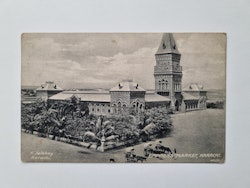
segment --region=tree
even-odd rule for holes
[[[165,108],[161,108],[157,107],[159,108],[155,108],[147,109],[144,113],[143,118],[141,122],[144,122],[144,126],[141,132],[141,134],[146,135],[156,135],[160,137],[164,135],[171,130],[173,126],[172,123],[171,117],[169,115],[169,111]],[[143,129],[147,127],[148,127],[147,130],[149,130],[149,126],[150,127],[150,131],[146,131],[146,128],[145,130]]]

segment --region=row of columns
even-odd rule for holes
[[[196,102],[186,102],[185,104],[187,112],[189,110],[193,110],[198,109],[198,101]]]
[[[175,84],[174,85],[174,90],[179,90],[177,91],[181,90],[181,84],[177,83]]]

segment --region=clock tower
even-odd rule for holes
[[[159,47],[155,55],[156,62],[156,66],[154,67],[155,89],[156,93],[163,96],[167,97],[171,99],[171,107],[178,111],[180,110],[180,106],[182,102],[182,94],[181,96],[182,88],[182,68],[180,64],[181,55],[178,50],[172,33],[164,33]]]

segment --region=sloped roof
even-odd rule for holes
[[[42,86],[36,89],[38,91],[63,91],[63,89],[57,86],[54,82],[48,81],[46,83],[41,85]]]
[[[21,89],[24,90],[35,90],[40,86],[23,86],[22,84]]]
[[[160,54],[164,54],[171,53],[180,54],[178,50],[172,33],[164,33],[159,47],[156,53],[156,55]]]
[[[146,93],[145,96],[145,102],[167,102],[172,100],[168,99],[170,98],[164,97],[155,93]]]
[[[203,85],[195,83],[193,83],[191,84],[182,90],[185,91],[205,91],[203,89]]]
[[[141,85],[140,87],[138,83],[132,82],[132,80],[125,80],[119,83],[114,87],[109,90],[112,91],[144,91],[146,90],[141,87]]]
[[[183,99],[184,100],[199,100],[199,97],[194,96],[184,92],[182,93]]]
[[[74,95],[81,99],[81,101],[90,102],[110,102],[110,94],[107,92],[91,92],[71,91],[64,91],[50,97],[49,99],[54,100],[68,100]]]
[[[91,102],[109,102],[111,101],[109,92],[105,91],[100,92],[96,91],[64,91],[50,97],[49,99],[52,100],[68,100],[74,95],[79,98],[82,100],[80,101]],[[145,102],[170,102],[170,99],[166,97],[164,97],[155,93],[150,92],[145,94]]]

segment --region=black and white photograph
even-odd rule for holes
[[[227,37],[226,33],[169,33],[23,33],[21,37],[21,156],[22,162],[97,163],[223,163],[225,159],[225,133],[226,123],[225,119],[226,99],[226,55]]]
[[[94,0],[59,1],[55,0],[1,0],[0,5],[0,51],[1,120],[0,153],[0,188],[42,188],[46,187],[75,188],[129,188],[133,187],[152,188],[182,188],[250,188],[250,135],[250,111],[248,99],[250,92],[249,81],[250,59],[249,53],[250,39],[250,1],[244,0],[177,1],[163,0],[127,0],[123,1],[111,0],[106,1]]]

